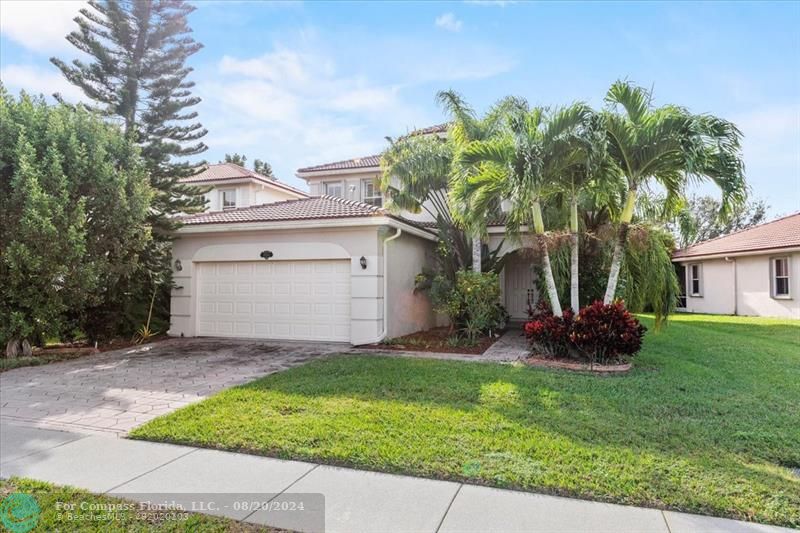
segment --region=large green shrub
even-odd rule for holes
[[[491,272],[457,271],[455,281],[450,281],[445,275],[439,275],[434,278],[430,288],[430,297],[437,312],[447,315],[453,328],[461,335],[472,342],[482,335],[490,334],[506,325],[508,315],[500,303],[501,294],[498,274]]]
[[[64,105],[48,106],[42,98],[32,98],[23,93],[19,99],[13,98],[0,84],[0,318],[0,341],[8,344],[12,353],[23,339],[37,343],[50,336],[64,336],[78,328],[91,335],[95,331],[116,329],[126,304],[149,278],[143,271],[140,255],[152,239],[147,222],[152,192],[137,148],[123,136],[118,127],[104,122],[100,117],[80,107],[75,108]],[[101,309],[114,309],[113,313],[97,313]]]

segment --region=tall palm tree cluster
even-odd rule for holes
[[[472,239],[472,262],[462,257],[461,266],[481,269],[481,238],[486,234],[488,221],[503,216],[508,238],[534,237],[547,299],[555,315],[563,314],[558,281],[569,280],[569,303],[574,312],[580,308],[580,257],[601,256],[601,261],[591,261],[593,270],[602,265],[606,279],[603,300],[608,304],[621,295],[638,308],[652,307],[660,321],[674,309],[678,285],[670,259],[672,241],[659,225],[674,217],[682,205],[688,184],[710,180],[722,190],[720,217],[727,217],[746,201],[747,193],[741,153],[741,133],[733,123],[707,114],[694,114],[676,105],[654,106],[651,92],[628,81],[616,81],[608,91],[601,111],[580,102],[556,108],[531,107],[524,99],[509,97],[502,100],[480,117],[454,91],[440,92],[438,98],[450,118],[447,137],[409,135],[391,143],[383,158],[383,187],[395,208],[429,211],[437,220],[451,221]]]

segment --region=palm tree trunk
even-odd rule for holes
[[[632,219],[636,198],[636,189],[630,189],[627,197],[626,204],[621,216],[620,226],[612,257],[612,261],[604,301],[605,304],[611,304],[616,293],[623,255],[630,223]]]
[[[546,238],[544,234],[544,225],[539,201],[535,201],[533,204],[534,230],[537,235],[537,241],[542,256],[543,268],[548,296],[551,306],[554,315],[559,316],[563,314],[558,295],[551,266]]]
[[[479,234],[475,234],[472,239],[472,268],[474,272],[481,272],[482,264],[482,247],[481,238]]]
[[[570,229],[571,233],[571,271],[570,300],[572,311],[576,313],[580,310],[579,293],[579,246],[578,223],[577,200],[574,196],[571,203]]]

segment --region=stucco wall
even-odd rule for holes
[[[383,240],[395,234],[395,229],[385,226],[371,226],[362,228],[339,228],[243,231],[201,234],[185,234],[173,243],[173,270],[177,259],[181,261],[182,271],[173,271],[175,284],[180,287],[172,291],[170,336],[194,336],[196,332],[196,301],[197,281],[195,273],[198,262],[215,261],[246,261],[259,260],[259,254],[266,249],[274,253],[270,261],[326,259],[351,259],[351,344],[362,344],[375,341],[383,330],[384,309],[383,256]],[[414,277],[431,258],[429,252],[433,250],[433,243],[415,236],[404,234],[388,244],[389,318],[388,336],[397,336],[433,326],[435,320],[427,296],[413,293]],[[363,269],[359,263],[362,256],[366,259],[367,268]]]
[[[424,266],[432,266],[434,247],[434,243],[406,234],[389,242],[387,246],[388,264],[388,320],[387,337],[395,337],[434,327],[436,323],[436,317],[426,294],[414,291],[416,275],[420,273]]]
[[[351,343],[356,344],[373,341],[382,329],[382,293],[381,226],[362,228],[232,232],[197,235],[183,235],[173,243],[173,270],[177,259],[181,261],[182,271],[173,271],[175,284],[181,288],[173,289],[171,303],[171,318],[170,335],[195,336],[196,294],[197,287],[195,269],[197,262],[208,261],[229,261],[258,260],[260,252],[266,249],[274,252],[273,260],[334,259],[350,258],[351,262]],[[363,255],[367,260],[367,269],[362,269],[359,262]]]
[[[686,266],[687,302],[686,311],[700,313],[723,314],[735,314],[749,316],[800,318],[800,253],[740,256],[728,260],[722,259],[715,259],[681,262]],[[770,257],[790,256],[790,298],[773,298],[771,293],[770,268]],[[690,266],[694,263],[702,264],[702,297],[691,296],[690,273]]]
[[[297,199],[298,195],[275,189],[266,185],[250,183],[242,183],[229,185],[219,184],[215,184],[211,190],[204,194],[207,201],[207,211],[222,211],[222,202],[220,189],[236,189],[236,197],[237,207],[248,207],[252,205],[257,205],[293,199]]]
[[[372,179],[377,181],[380,177],[380,172],[363,172],[361,173],[352,173],[334,174],[325,176],[306,178],[309,186],[309,191],[312,196],[320,196],[325,194],[323,184],[323,182],[335,182],[339,181],[343,183],[343,190],[344,198],[348,200],[358,201],[362,201],[362,180]]]

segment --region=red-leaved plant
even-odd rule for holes
[[[547,305],[541,302],[535,311],[530,312],[530,319],[524,326],[525,333],[534,349],[551,356],[561,357],[567,356],[584,360],[594,363],[606,364],[624,361],[628,357],[635,355],[641,349],[642,339],[647,329],[625,308],[623,301],[619,301],[606,305],[599,301],[580,309],[576,317],[568,308],[561,317],[554,316]]]

